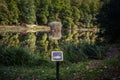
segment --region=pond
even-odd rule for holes
[[[90,31],[73,30],[68,30],[70,29],[66,30],[62,30],[62,36],[60,40],[53,40],[49,39],[49,32],[26,32],[28,33],[18,32],[20,33],[15,32],[11,33],[13,32],[7,32],[3,33],[5,32],[0,33],[0,45],[2,48],[17,47],[21,47],[28,48],[36,54],[38,55],[42,55],[43,56],[44,54],[44,57],[48,57],[50,56],[50,52],[56,50],[64,50],[63,47],[64,46],[72,43],[75,44],[81,43],[83,42],[94,43],[96,39],[97,35],[96,36],[96,32]]]

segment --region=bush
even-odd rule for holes
[[[87,58],[87,57],[83,52],[81,48],[76,45],[78,44],[70,43],[66,43],[63,45],[66,45],[62,47],[64,54],[64,59],[67,61],[74,63],[74,62],[77,63],[75,62],[80,62],[88,59]]]
[[[0,48],[0,61],[2,65],[25,65],[26,64],[27,65],[31,63],[32,63],[32,57],[29,50],[24,48],[17,47],[14,47],[10,48],[4,48],[6,49]]]
[[[41,14],[37,15],[37,18],[38,24],[47,24],[48,21],[46,16],[44,14]]]
[[[55,65],[55,64],[46,59],[44,59],[40,56],[35,55],[30,49],[26,48],[19,47],[5,48],[0,47],[0,65],[4,65],[9,66],[7,65],[11,66],[15,65],[28,66],[32,66],[30,67],[35,66],[48,66],[51,67],[49,66],[54,67]]]
[[[106,49],[105,47],[93,44],[84,43],[79,45],[82,45],[82,49],[85,55],[87,55],[89,59],[103,59],[105,57],[105,53]]]
[[[105,50],[106,48],[105,47],[93,44],[85,43],[87,42],[83,43],[80,43],[76,44],[72,42],[68,43],[65,43],[61,45],[62,47],[62,49],[64,53],[64,60],[67,61],[74,63],[75,61],[75,63],[78,62],[84,61],[88,59],[103,59],[105,56]]]

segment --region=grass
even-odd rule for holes
[[[113,58],[108,60],[93,60],[84,62],[69,64],[63,66],[63,65],[60,66],[60,80],[119,80],[120,78],[120,64],[118,64],[120,60],[120,56],[117,56]],[[23,66],[1,66],[0,69],[0,80],[14,80],[19,77],[22,79],[20,80],[30,80],[34,79],[39,80],[55,80],[56,71],[55,66],[35,66],[31,67]],[[62,62],[60,63],[61,65],[62,63]]]
[[[41,26],[37,25],[33,26],[31,25],[30,27],[30,25],[26,27],[22,26],[16,26],[4,25],[0,25],[0,33],[5,32],[31,32],[44,31],[49,31],[51,29],[49,27],[45,26]]]

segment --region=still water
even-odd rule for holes
[[[0,33],[0,46],[4,47],[2,48],[13,47],[23,47],[28,48],[32,51],[34,51],[37,55],[37,53],[40,54],[44,54],[49,55],[49,52],[53,50],[61,50],[62,48],[62,46],[67,45],[64,43],[71,43],[69,44],[73,43],[75,44],[84,42],[93,43],[94,43],[97,37],[96,32],[91,31],[87,31],[73,30],[66,30],[62,31],[62,38],[59,40],[50,40],[49,37],[49,32],[31,32],[25,33],[21,32],[17,33],[8,32],[4,33]]]

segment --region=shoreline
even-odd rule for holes
[[[0,25],[0,33],[3,32],[35,32],[48,31],[50,30],[50,27],[46,26],[34,25],[36,26],[27,25],[29,26],[16,26],[12,25],[14,26],[6,25]]]
[[[32,32],[49,32],[50,31],[50,27],[49,26],[39,25],[33,25],[21,26],[11,25],[13,26],[7,25],[0,25],[0,33],[7,32],[21,32],[25,33]],[[99,32],[99,29],[97,28],[80,28],[76,29],[73,28],[69,29],[69,30],[78,30],[86,32],[87,31]],[[64,30],[68,30],[68,29],[62,29]]]

